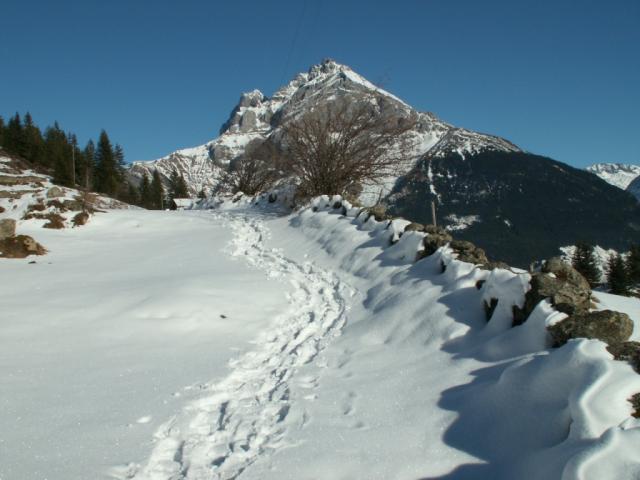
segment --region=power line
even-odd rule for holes
[[[302,11],[297,24],[296,28],[290,47],[286,60],[280,84],[283,85],[288,71],[291,58],[292,54],[300,32],[302,22],[304,18],[306,11],[308,2],[304,0]]]

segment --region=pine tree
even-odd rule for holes
[[[43,164],[44,160],[43,158],[44,152],[44,141],[40,129],[35,125],[29,112],[25,113],[23,136],[25,143],[25,150],[24,157],[28,160],[36,164]]]
[[[9,153],[12,153],[17,155],[24,156],[26,148],[24,140],[22,121],[18,111],[9,121],[5,130],[5,144],[4,146]]]
[[[629,295],[630,285],[629,277],[623,257],[619,254],[614,254],[609,258],[608,265],[608,272],[607,279],[611,293],[619,295]]]
[[[189,196],[188,187],[184,178],[181,173],[179,176],[177,172],[174,168],[171,174],[169,181],[169,199],[181,198],[185,198]]]
[[[588,244],[584,242],[578,242],[576,245],[574,254],[572,258],[572,265],[578,272],[582,274],[592,288],[600,283],[601,272],[597,264],[597,260],[595,254],[593,245]]]
[[[94,175],[95,161],[95,154],[96,150],[93,140],[89,140],[83,151],[82,156],[82,183],[85,189],[89,190],[93,186],[91,181]]]
[[[158,170],[154,170],[152,180],[150,186],[150,209],[163,209],[165,206],[165,192],[160,175]]]
[[[627,257],[626,262],[627,270],[629,277],[631,283],[636,284],[640,283],[640,244],[634,244],[636,245],[631,245],[629,253]]]
[[[150,209],[152,208],[152,204],[150,184],[148,176],[145,171],[142,179],[140,187],[140,204],[143,208]]]
[[[4,120],[2,116],[0,116],[0,147],[4,147],[5,127],[6,129]]]
[[[71,186],[73,177],[72,173],[71,150],[66,135],[55,121],[53,127],[48,127],[45,133],[45,154],[47,166],[52,166],[54,170],[54,182],[67,186]]]
[[[117,193],[120,180],[120,176],[112,146],[106,131],[102,129],[97,145],[95,155],[95,187],[98,192],[113,196]]]

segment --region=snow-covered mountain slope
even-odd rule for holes
[[[30,223],[41,227],[49,221],[48,216],[54,215],[59,217],[63,225],[67,227],[72,226],[72,217],[84,209],[93,210],[132,208],[128,205],[115,199],[91,193],[86,193],[70,188],[55,185],[50,176],[39,173],[28,166],[23,160],[0,151],[0,219],[7,218],[18,221],[18,230],[22,224]]]
[[[408,221],[378,222],[348,207],[345,215],[331,207],[336,199],[320,198],[310,207],[284,216],[273,210],[250,208],[254,200],[223,203],[216,211],[176,212],[122,211],[99,217],[84,230],[47,233],[52,250],[49,264],[0,261],[0,270],[13,280],[0,291],[4,325],[0,332],[0,374],[8,386],[0,411],[1,478],[31,480],[137,479],[142,480],[280,479],[315,480],[353,479],[394,480],[484,478],[500,480],[566,478],[633,480],[640,474],[637,451],[640,434],[640,420],[631,417],[630,396],[640,391],[640,377],[627,362],[614,361],[601,341],[578,339],[553,349],[545,327],[565,318],[543,300],[525,323],[512,329],[512,306],[522,304],[530,275],[518,269],[483,270],[457,259],[447,246],[416,263],[424,233],[408,232],[397,238]],[[640,338],[639,300],[629,298],[626,307],[635,323],[632,339]],[[493,297],[499,301],[488,321],[482,304]],[[603,306],[616,298],[601,298]]]
[[[635,178],[636,179],[640,174],[640,166],[631,164],[613,163],[599,163],[587,167],[586,170],[598,176],[609,183],[621,189],[626,190]]]
[[[327,59],[320,64],[311,67],[308,72],[299,74],[291,81],[277,91],[269,99],[257,90],[243,94],[220,131],[220,136],[204,145],[190,149],[180,150],[158,160],[150,162],[133,162],[131,169],[132,176],[139,178],[145,172],[150,175],[156,167],[166,179],[173,168],[184,175],[191,193],[195,194],[202,188],[216,185],[221,168],[225,168],[235,158],[241,155],[248,142],[262,140],[275,133],[286,122],[300,114],[339,96],[361,96],[374,94],[379,100],[380,109],[383,115],[414,115],[418,120],[416,127],[410,134],[415,144],[413,155],[407,165],[400,166],[399,176],[407,172],[420,157],[432,151],[434,155],[449,151],[455,151],[464,154],[488,150],[519,151],[518,147],[501,138],[454,127],[440,120],[432,113],[418,112],[397,97],[373,84],[347,66]],[[384,191],[388,192],[397,177],[384,180]],[[372,197],[378,197],[380,193],[377,189],[368,194]]]

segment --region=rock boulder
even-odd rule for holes
[[[598,339],[610,345],[620,344],[627,341],[633,332],[633,323],[629,317],[624,313],[607,310],[601,311],[577,313],[549,327],[548,330],[554,342],[554,346],[558,347],[565,344],[569,339],[576,338],[581,338]]]

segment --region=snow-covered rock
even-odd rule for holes
[[[586,170],[598,176],[609,183],[621,189],[626,190],[632,182],[634,180],[640,175],[640,166],[631,164],[613,163],[599,163],[587,167]]]

